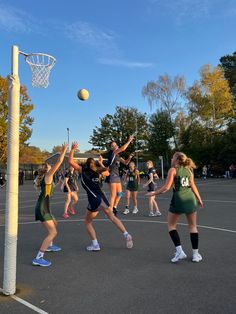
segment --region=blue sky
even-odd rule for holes
[[[31,114],[34,118],[33,131],[30,144],[50,151],[54,145],[59,145],[68,138],[66,128],[70,127],[70,139],[79,141],[81,151],[92,148],[88,141],[94,127],[101,124],[99,118],[108,113],[114,114],[116,105],[125,106],[135,106],[142,112],[151,113],[148,103],[143,98],[141,94],[142,87],[150,80],[155,80],[160,75],[166,73],[172,76],[183,75],[190,86],[197,77],[200,67],[205,64],[217,65],[221,56],[233,53],[236,49],[236,0],[121,0],[117,1],[105,0],[69,0],[65,1],[47,0],[33,1],[21,0],[0,1],[0,76],[6,76],[10,73],[11,63],[10,54],[12,44],[18,45],[19,49],[28,53],[43,52],[52,55],[58,60],[51,74],[49,87],[45,89],[31,88],[31,72],[21,55],[19,74],[21,83],[27,86],[29,94],[35,107]],[[78,101],[76,95],[79,88],[88,88],[91,98],[85,102]]]

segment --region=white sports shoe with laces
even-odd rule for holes
[[[197,262],[197,263],[201,261],[202,261],[202,256],[198,253],[194,253],[192,258],[192,262]]]
[[[126,208],[123,213],[125,215],[129,214],[129,210],[130,209]]]
[[[86,247],[87,252],[88,251],[100,251],[100,245],[99,244],[95,245],[92,244]]]
[[[126,246],[129,250],[130,249],[133,247],[133,242],[132,237],[129,233],[125,239],[126,241]]]
[[[187,258],[187,256],[184,252],[184,251],[177,252],[176,250],[175,256],[171,259],[172,264],[173,263],[175,263],[183,259]]]

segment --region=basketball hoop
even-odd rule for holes
[[[41,53],[36,53],[28,54],[28,55],[23,53],[25,56],[25,60],[29,65],[31,69],[32,73],[32,86],[35,87],[40,87],[47,88],[49,84],[49,77],[51,70],[55,64],[56,63],[56,59],[54,57],[47,54]]]

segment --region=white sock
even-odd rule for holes
[[[192,252],[193,250],[193,254],[198,254],[198,249],[193,249]]]
[[[123,235],[126,239],[128,235],[128,232],[126,230],[123,234]]]
[[[51,241],[49,246],[53,246],[53,241]]]
[[[181,253],[183,250],[182,251],[182,246],[180,245],[181,246],[177,246],[176,249],[177,253]]]
[[[98,244],[98,243],[97,239],[93,240],[92,241],[93,246],[97,246]]]
[[[137,207],[134,207],[134,210],[137,210]]]
[[[36,258],[37,259],[43,258],[45,252],[43,252],[39,250],[37,255]]]

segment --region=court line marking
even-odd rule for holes
[[[10,297],[16,301],[22,304],[38,313],[43,314],[48,314],[50,313],[46,312],[43,310],[26,301],[21,298],[14,295],[9,295],[9,297]],[[0,288],[0,291],[3,292],[3,290],[4,289]]]
[[[203,199],[203,202],[207,203],[207,202],[224,203],[235,204],[236,202],[236,200],[221,200]],[[20,206],[19,209],[30,208],[34,206],[29,205],[25,205],[27,206]],[[159,200],[166,200],[171,199],[168,197],[158,197]],[[26,201],[20,202],[20,204],[24,202],[32,202],[36,203],[38,201],[36,200],[30,200]],[[62,204],[64,202],[51,202],[52,205]],[[87,199],[88,198],[79,197],[79,202],[80,200],[82,201]],[[138,197],[138,199],[144,199],[148,197],[144,197],[140,196],[142,197]],[[0,213],[1,212],[5,211],[5,209],[0,209]],[[86,196],[86,194],[83,194],[83,196]],[[59,198],[54,198],[57,199]]]
[[[33,210],[35,207],[35,205],[37,202],[38,201],[34,202],[35,204],[33,205],[19,206],[18,209],[32,208]],[[63,201],[64,202],[59,201],[61,202],[50,202],[51,205],[55,205],[62,204],[65,202]],[[80,198],[78,199],[82,201],[87,200],[87,198]],[[6,209],[1,209],[0,212],[4,212],[5,210]]]
[[[123,222],[128,222],[147,223],[166,224],[168,223],[165,221],[156,221],[150,220],[136,219],[138,220],[130,219],[119,219]],[[223,228],[214,227],[203,225],[197,225],[198,228],[213,230],[215,230],[224,232],[235,233],[236,235],[236,230],[227,229]],[[69,220],[57,220],[58,223],[77,222],[84,222],[84,219],[73,219]],[[17,224],[21,225],[38,224],[41,222],[35,221],[30,221],[28,222],[20,222]],[[106,218],[107,219],[95,219],[94,222],[110,222],[110,220]],[[188,224],[186,223],[178,223],[178,225],[184,226],[188,226]],[[6,225],[1,224],[0,227],[4,227]]]

